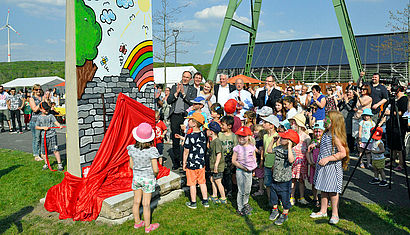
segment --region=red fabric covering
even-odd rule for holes
[[[73,218],[73,220],[91,221],[96,219],[100,212],[103,200],[109,197],[123,193],[131,190],[132,172],[129,166],[129,157],[126,148],[128,145],[136,143],[131,134],[133,128],[143,122],[146,122],[155,127],[154,111],[132,99],[120,93],[117,100],[115,112],[111,122],[86,178],[79,178],[65,171],[65,177],[61,183],[52,187],[48,190],[45,202],[45,209],[51,212],[55,211],[60,213],[59,219]],[[169,169],[162,167],[161,176],[169,175]],[[168,169],[168,174],[165,173]]]

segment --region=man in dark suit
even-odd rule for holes
[[[191,101],[197,97],[197,90],[193,86],[189,85],[192,75],[189,71],[184,71],[182,75],[182,79],[180,83],[173,85],[171,89],[170,94],[167,99],[167,103],[171,105],[169,118],[171,125],[171,130],[172,148],[173,154],[171,154],[171,158],[173,163],[172,169],[175,170],[181,167],[182,156],[181,153],[180,139],[175,137],[175,134],[182,135],[181,131],[181,127],[187,114],[186,110],[192,105]]]
[[[281,98],[281,93],[279,90],[275,89],[275,84],[273,76],[268,76],[265,81],[265,89],[261,90],[258,94],[256,98],[254,89],[249,89],[252,95],[253,105],[259,109],[265,106],[271,107],[274,111],[275,109],[275,104],[277,100]]]
[[[229,94],[236,89],[234,85],[230,84],[227,83],[228,79],[227,75],[225,74],[220,74],[220,84],[215,84],[214,87],[214,94],[216,98],[216,102],[220,104],[221,104],[222,107],[224,107],[224,105],[229,98]]]

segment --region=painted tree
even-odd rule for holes
[[[85,5],[83,0],[75,0],[76,22],[76,55],[77,77],[77,91],[78,99],[80,99],[82,94],[84,91],[87,82],[92,80],[98,67],[92,62],[96,57],[98,53],[97,47],[100,43],[102,39],[102,30],[100,24],[96,20],[95,12],[89,7]]]

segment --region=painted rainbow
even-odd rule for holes
[[[123,67],[130,71],[130,75],[134,80],[137,84],[140,91],[145,84],[149,82],[154,81],[153,70],[153,44],[152,40],[147,40],[140,43],[136,46],[134,48],[129,55]]]

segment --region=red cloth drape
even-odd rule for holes
[[[67,172],[65,173],[65,177],[61,183],[52,187],[48,190],[45,202],[45,209],[51,212],[55,211],[60,213],[59,219],[73,218],[73,220],[79,220],[88,221],[95,220],[98,216],[104,199],[116,195],[126,192],[131,190],[132,172],[129,166],[129,157],[126,148],[129,144],[134,144],[135,140],[132,136],[132,129],[141,123],[146,122],[155,127],[154,111],[121,93],[118,97],[114,114],[100,147],[95,157],[89,172],[86,178],[81,178],[74,176]],[[169,173],[169,169],[164,167]]]

